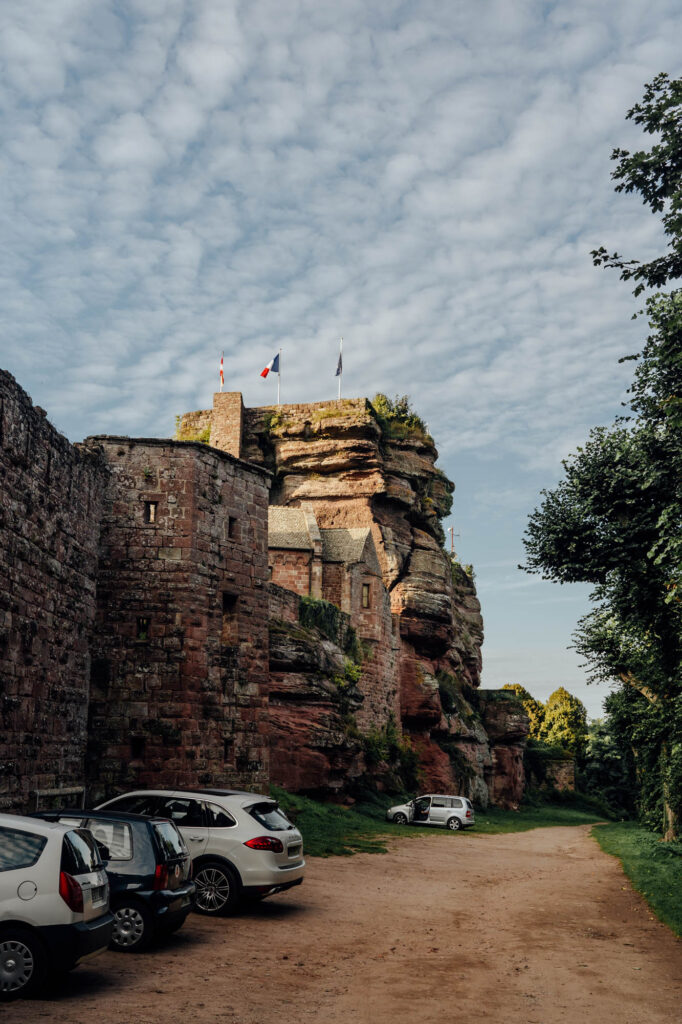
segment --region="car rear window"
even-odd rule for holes
[[[160,822],[152,824],[156,835],[164,858],[171,859],[186,855],[187,849],[181,836],[177,828],[170,822]]]
[[[47,838],[36,834],[3,826],[0,830],[0,871],[7,871],[30,867],[38,861],[47,842]]]
[[[89,819],[87,827],[98,842],[108,847],[109,851],[109,860],[131,860],[133,855],[133,846],[132,831],[130,825],[125,822]]]
[[[272,831],[286,831],[295,827],[286,817],[276,804],[272,803],[259,803],[248,809],[248,813],[257,821],[266,828]]]
[[[212,828],[221,828],[234,827],[237,823],[226,811],[217,805],[208,802],[205,806],[208,826]]]
[[[88,873],[101,869],[102,865],[96,843],[92,835],[84,829],[68,831],[64,837],[62,848],[61,870],[73,875]]]

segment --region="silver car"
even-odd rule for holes
[[[305,869],[302,835],[278,807],[277,802],[267,796],[241,790],[214,789],[133,791],[110,800],[101,807],[146,815],[160,815],[173,821],[187,843],[193,862],[196,897],[195,909],[204,914],[232,913],[243,900],[254,900],[287,890],[302,883]]]
[[[406,804],[393,806],[387,810],[387,820],[397,824],[417,824],[442,826],[454,831],[472,827],[475,823],[474,809],[470,801],[465,797],[439,794],[428,794],[419,797]]]

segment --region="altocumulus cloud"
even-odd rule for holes
[[[623,115],[658,70],[678,73],[682,12],[676,0],[560,0],[479,0],[385,0],[380,4],[343,0],[5,0],[0,8],[2,86],[2,361],[71,438],[98,431],[167,435],[176,412],[210,404],[220,350],[225,349],[228,387],[242,390],[249,405],[271,401],[275,392],[257,373],[281,345],[285,401],[333,397],[337,337],[344,334],[346,394],[409,393],[440,443],[444,467],[452,473],[474,461],[506,460],[502,490],[526,494],[534,474],[550,474],[593,423],[609,421],[620,406],[629,373],[616,359],[638,347],[640,326],[629,323],[634,304],[626,288],[591,267],[588,252],[601,243],[646,257],[660,246],[656,225],[635,200],[612,195],[609,150],[638,139]]]

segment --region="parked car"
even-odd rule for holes
[[[428,794],[419,797],[406,804],[393,806],[387,812],[387,820],[399,824],[408,824],[439,825],[454,831],[470,827],[476,823],[472,804],[466,797],[436,794]]]
[[[104,808],[131,811],[139,814],[167,816],[176,824],[188,844],[193,861],[196,887],[196,909],[204,914],[218,915],[232,912],[243,899],[261,899],[302,883],[305,867],[302,836],[270,797],[243,791],[223,789],[198,789],[193,791],[175,790],[138,790],[115,798],[100,806]]]
[[[0,814],[0,997],[6,1000],[36,992],[52,974],[68,971],[80,962],[105,950],[110,942],[114,921],[109,909],[109,883],[95,842],[90,833],[82,829],[11,814]]]
[[[109,879],[111,909],[115,917],[110,948],[125,952],[136,952],[146,948],[156,935],[175,931],[182,926],[193,905],[195,886],[191,878],[191,858],[182,837],[174,824],[163,817],[148,817],[112,810],[69,810],[53,812],[36,812],[40,817],[89,830],[97,844]]]

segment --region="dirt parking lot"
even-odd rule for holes
[[[261,903],[236,918],[216,920],[192,915],[182,931],[148,953],[135,956],[108,953],[77,969],[62,985],[41,998],[10,1004],[1,1010],[3,1024],[27,1024],[45,1019],[56,1024],[163,1024],[171,1022],[250,1024],[298,1024],[302,1021],[347,1022],[483,1021],[487,1024],[567,1024],[678,1024],[682,1019],[682,943],[651,915],[642,899],[632,891],[617,862],[601,852],[585,826],[488,837],[439,833],[392,841],[389,854],[310,861],[304,886]]]

